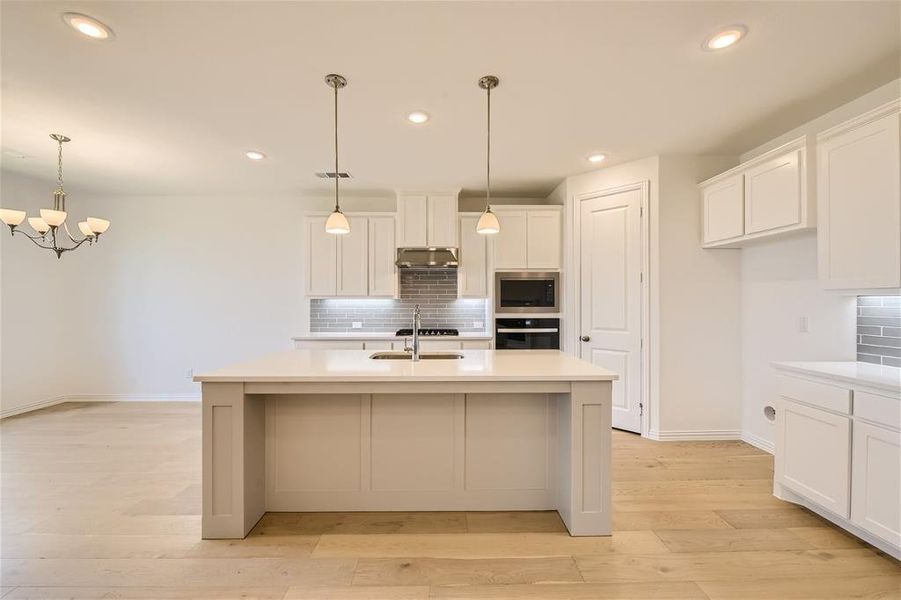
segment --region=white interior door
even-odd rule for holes
[[[641,270],[642,260],[641,211],[642,193],[640,189],[629,189],[582,200],[580,225],[581,237],[581,299],[580,357],[617,373],[621,376],[613,385],[613,427],[636,432],[641,431]]]

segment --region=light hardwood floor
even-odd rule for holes
[[[203,599],[252,598],[421,600],[426,599],[643,599],[666,598],[752,599],[901,598],[901,566],[809,512],[771,497],[772,457],[742,442],[655,443],[618,431],[614,437],[614,536],[605,538],[570,538],[554,512],[504,513],[365,513],[267,514],[247,539],[239,541],[200,541],[200,406],[192,403],[70,404],[0,421],[2,528],[0,598],[90,598]]]

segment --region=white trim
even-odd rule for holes
[[[64,402],[68,399],[65,395],[42,400],[41,400],[24,405],[0,411],[0,419],[1,419],[53,406]]]
[[[770,454],[775,454],[775,446],[774,442],[767,440],[749,432],[743,431],[740,438],[742,441],[751,445]]]
[[[200,393],[192,394],[80,394],[60,396],[35,402],[25,405],[0,411],[0,419],[30,412],[68,402],[198,402],[202,399]]]
[[[579,281],[570,288],[572,297],[568,302],[564,297],[564,306],[572,308],[569,316],[573,355],[581,358],[581,347],[578,342],[581,329],[581,282],[578,278],[581,271],[581,203],[588,200],[630,191],[639,191],[641,197],[640,201],[641,267],[643,274],[640,296],[641,310],[641,335],[643,342],[640,354],[641,386],[640,400],[643,407],[639,434],[646,437],[651,437],[651,379],[652,375],[651,348],[655,339],[656,329],[652,320],[651,297],[651,251],[653,244],[650,233],[651,208],[650,179],[645,179],[631,183],[599,189],[572,195],[568,200],[571,204],[572,230],[569,238],[571,262],[569,266],[570,280]]]
[[[901,109],[901,99],[895,99],[890,101],[820,132],[816,136],[817,143],[824,141],[836,136],[861,127],[897,112]]]
[[[731,440],[740,440],[742,435],[741,430],[678,430],[660,431],[651,429],[648,433],[647,438],[659,441],[708,441]]]

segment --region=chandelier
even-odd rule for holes
[[[84,237],[77,239],[72,236],[66,223],[66,194],[63,187],[62,162],[62,143],[70,142],[70,138],[60,134],[51,134],[50,137],[58,143],[58,152],[57,187],[53,195],[53,208],[41,208],[39,217],[28,217],[28,223],[37,235],[33,235],[17,227],[26,219],[26,211],[0,208],[0,218],[10,229],[12,235],[19,233],[30,239],[38,247],[55,252],[59,259],[64,252],[72,251],[86,242],[91,245],[111,226],[108,220],[92,217],[78,223],[78,228]]]

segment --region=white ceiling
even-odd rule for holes
[[[595,168],[584,159],[593,150],[609,153],[609,165],[657,153],[739,153],[899,75],[899,2],[426,3],[180,2],[2,2],[2,167],[52,179],[56,151],[47,133],[64,132],[75,140],[66,149],[67,180],[75,187],[115,193],[307,193],[332,189],[313,172],[328,169],[332,159],[332,97],[322,78],[331,71],[346,75],[350,84],[341,94],[341,167],[355,177],[343,187],[351,194],[426,187],[461,187],[470,194],[484,190],[484,93],[475,83],[482,74],[497,74],[502,83],[493,95],[493,189],[500,195],[545,195],[565,176]],[[107,44],[83,38],[61,23],[62,11],[84,12],[112,26],[117,38]],[[735,23],[747,24],[750,33],[742,43],[719,53],[701,51],[701,41],[719,27]],[[425,126],[410,126],[404,115],[414,109],[426,109],[434,118]],[[270,158],[255,164],[243,157],[245,149],[263,150]]]

